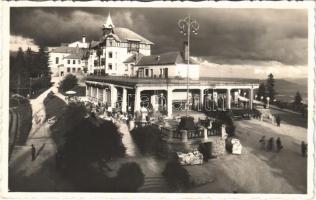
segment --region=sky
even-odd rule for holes
[[[180,50],[185,37],[179,33],[177,22],[188,15],[197,20],[200,26],[198,34],[191,37],[191,56],[201,62],[201,74],[208,76],[226,75],[250,78],[265,78],[269,73],[273,73],[276,77],[284,78],[307,77],[308,31],[308,16],[307,10],[291,9],[240,9],[206,8],[99,8],[62,8],[11,8],[10,16],[11,50],[17,50],[20,45],[25,49],[29,45],[33,50],[37,50],[39,46],[57,46],[61,44],[80,40],[82,35],[86,35],[88,41],[98,40],[101,35],[101,27],[110,11],[115,27],[125,27],[130,29],[153,42],[152,54],[170,51]]]

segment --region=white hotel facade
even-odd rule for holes
[[[102,103],[123,112],[135,112],[140,111],[142,106],[147,106],[151,103],[153,110],[164,109],[170,118],[174,112],[179,112],[184,106],[187,96],[187,75],[189,80],[189,108],[195,110],[207,109],[214,110],[223,110],[230,109],[239,99],[240,90],[246,92],[249,108],[252,108],[253,102],[254,92],[259,86],[257,82],[249,82],[218,78],[214,79],[200,77],[200,66],[194,59],[190,58],[188,67],[188,58],[186,57],[188,48],[185,42],[182,50],[177,52],[167,52],[156,55],[151,55],[151,48],[154,43],[134,32],[126,28],[115,27],[109,14],[105,24],[102,27],[102,34],[99,41],[91,41],[88,46],[79,44],[75,47],[77,51],[64,56],[62,53],[51,52],[51,62],[56,61],[56,55],[62,55],[64,59],[71,58],[78,58],[89,75],[86,79],[86,94],[87,98],[96,103]],[[63,70],[69,68],[68,61],[63,62]],[[60,73],[55,63],[51,70]],[[79,56],[70,56],[74,54]],[[86,43],[83,39],[82,43]]]

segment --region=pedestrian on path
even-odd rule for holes
[[[36,150],[33,144],[31,146],[31,152],[32,160],[33,162],[36,158]]]
[[[307,156],[307,145],[303,140],[301,143],[301,148],[302,156],[305,157]]]
[[[278,127],[280,127],[281,119],[279,113],[276,118],[276,122]]]
[[[264,150],[266,146],[266,141],[265,136],[262,136],[260,140],[259,141],[260,145],[261,143],[261,149],[263,149]]]
[[[283,148],[280,137],[278,137],[276,141],[277,152],[281,152],[279,151]]]
[[[268,140],[267,149],[269,151],[273,151],[274,149],[274,138],[272,137]]]

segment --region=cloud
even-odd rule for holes
[[[36,45],[34,40],[30,38],[25,38],[21,36],[12,35],[10,38],[10,51],[19,51],[17,50],[21,47],[24,51],[30,48],[34,51],[38,51],[39,49],[38,45]]]
[[[304,78],[308,77],[308,70],[307,66],[298,65],[300,66],[287,65],[276,61],[261,61],[249,60],[243,64],[222,64],[214,63],[204,60],[200,58],[199,60],[201,64],[200,70],[200,74],[206,77],[219,77],[240,78],[261,79],[265,79],[271,72],[275,78]]]
[[[178,19],[184,18],[188,13],[198,21],[200,25],[199,34],[191,38],[191,55],[204,58],[207,57],[220,58],[224,62],[231,62],[235,60],[244,61],[242,60],[264,61],[274,61],[279,62],[285,65],[307,65],[307,46],[308,18],[306,10],[284,9],[242,9],[196,8],[189,9],[185,8],[65,8],[11,8],[11,19],[10,26],[12,35],[20,35],[24,37],[33,38],[38,45],[56,46],[63,42],[71,42],[80,39],[83,34],[87,35],[88,40],[98,40],[101,35],[101,26],[104,22],[110,10],[112,19],[116,26],[126,27],[145,37],[155,43],[152,49],[153,54],[168,51],[179,50],[182,46],[183,41],[186,38],[180,34],[177,25]]]

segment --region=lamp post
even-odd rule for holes
[[[199,28],[199,25],[197,21],[191,19],[190,14],[189,16],[179,20],[178,22],[178,26],[180,30],[180,33],[186,36],[187,36],[188,45],[187,58],[187,90],[186,109],[186,117],[188,117],[189,101],[189,73],[190,55],[190,40],[191,30],[194,35],[197,35],[197,32]]]

